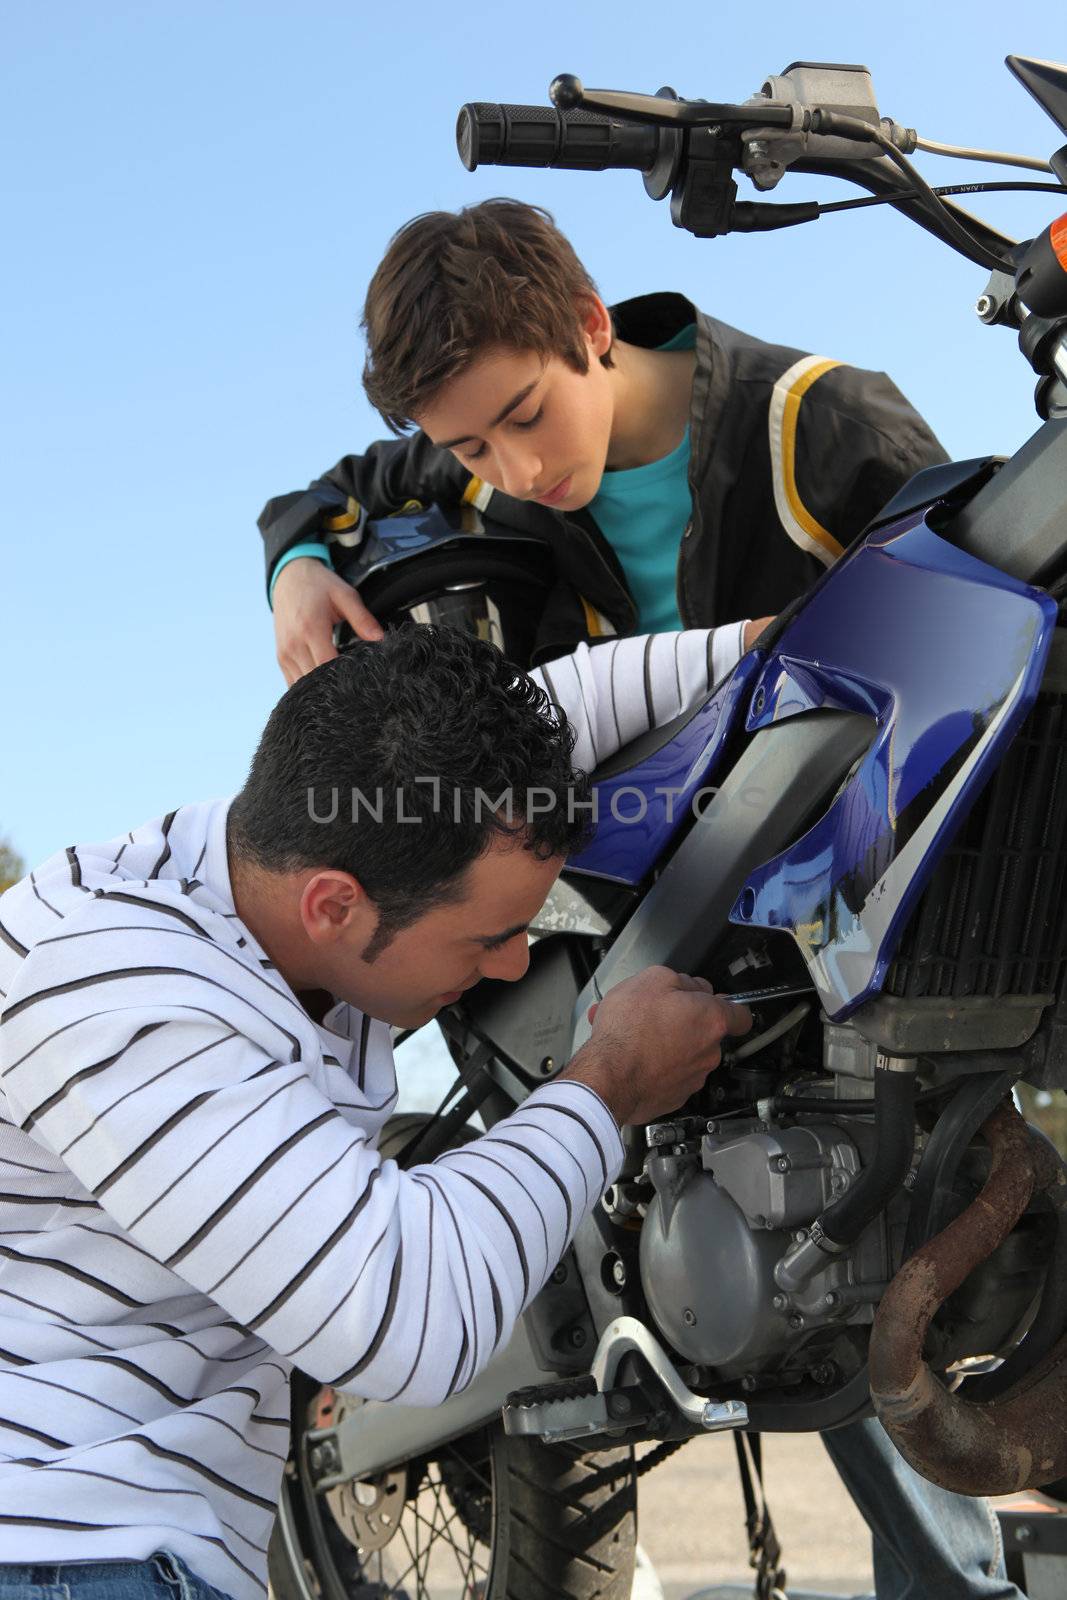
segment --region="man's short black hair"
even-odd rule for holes
[[[465,870],[503,835],[545,860],[574,850],[587,836],[587,781],[571,769],[574,733],[540,688],[488,644],[450,628],[408,625],[388,631],[379,643],[361,641],[292,684],[270,715],[245,784],[229,810],[228,843],[234,857],[278,874],[314,867],[343,870],[358,880],[378,909],[379,923],[364,957],[372,961],[397,932],[434,907],[462,898]]]

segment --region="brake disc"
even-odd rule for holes
[[[325,1498],[339,1531],[363,1554],[372,1554],[385,1548],[397,1533],[405,1503],[407,1480],[406,1470],[399,1469],[362,1480],[352,1480],[326,1492]]]
[[[338,1530],[348,1542],[367,1556],[384,1549],[395,1535],[399,1527],[407,1493],[407,1469],[401,1467],[363,1479],[347,1481],[325,1492],[324,1497]],[[308,1406],[308,1426],[314,1428],[340,1426],[350,1398],[326,1384],[314,1394]]]

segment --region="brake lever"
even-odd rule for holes
[[[791,106],[764,101],[757,105],[723,104],[667,98],[632,92],[585,88],[579,78],[571,74],[560,74],[552,82],[548,91],[551,101],[560,111],[583,109],[626,119],[661,124],[678,124],[691,127],[704,127],[728,125],[793,126],[794,116]]]

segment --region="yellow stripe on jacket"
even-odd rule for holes
[[[828,566],[842,554],[842,546],[818,521],[803,503],[796,484],[796,435],[800,408],[804,395],[823,375],[841,364],[835,360],[808,355],[795,363],[776,382],[771,397],[768,416],[770,451],[775,502],[783,528],[795,544]]]

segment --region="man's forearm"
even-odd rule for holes
[[[717,682],[733,668],[742,653],[744,623],[734,623],[710,630],[691,630],[621,639],[595,646],[579,645],[573,653],[535,668],[530,675],[562,709],[577,733],[573,764],[586,772],[640,735],[702,702]]]
[[[622,1047],[614,1041],[591,1038],[575,1054],[566,1068],[559,1075],[561,1079],[571,1078],[583,1083],[598,1095],[620,1127],[629,1122],[637,1101],[633,1086],[633,1073],[621,1070]]]

